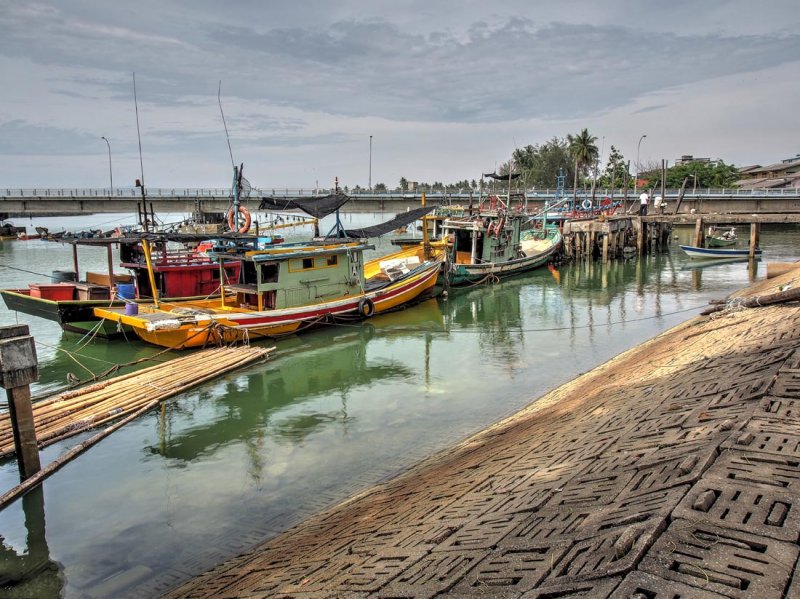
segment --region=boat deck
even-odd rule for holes
[[[311,519],[172,591],[171,597],[379,597],[390,598],[523,597],[527,599],[555,597],[629,598],[633,597],[764,598],[799,597],[800,479],[800,308],[796,302],[747,310],[731,309],[710,317],[699,317],[629,351],[539,399],[524,410],[472,438],[429,459],[413,469]],[[800,285],[800,272],[795,271],[763,282],[750,293],[762,297],[785,284]]]

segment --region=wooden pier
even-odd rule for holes
[[[692,246],[704,248],[705,228],[709,225],[748,226],[751,255],[759,244],[761,227],[765,224],[800,224],[800,213],[702,214],[676,214],[653,214],[645,216],[631,215],[618,215],[569,220],[564,223],[562,231],[564,238],[564,257],[574,260],[602,259],[603,263],[615,258],[659,252],[668,249],[674,225],[695,225]]]
[[[747,309],[745,300],[800,286],[800,269],[763,282],[725,304],[722,311],[687,322],[631,350],[539,399],[522,411],[405,473],[317,516],[172,591],[171,597],[268,597],[435,598],[494,597],[536,599],[559,597],[625,598],[640,597],[746,598],[775,599],[800,597],[800,575],[797,571],[800,531],[800,305],[796,302]]]
[[[664,250],[668,246],[672,230],[672,224],[669,220],[649,222],[639,216],[613,216],[600,218],[565,221],[562,231],[564,238],[564,254],[568,259],[583,260],[600,258],[604,262],[633,253],[640,255]]]

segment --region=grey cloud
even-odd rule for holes
[[[443,30],[420,34],[384,20],[341,20],[328,26],[259,29],[254,26],[215,22],[210,7],[198,16],[190,12],[172,31],[157,23],[134,33],[116,23],[96,22],[93,18],[113,19],[109,11],[100,18],[89,13],[69,19],[55,9],[36,13],[36,24],[28,11],[11,11],[13,24],[0,52],[10,56],[25,55],[45,64],[79,66],[111,73],[110,80],[95,83],[114,98],[130,100],[132,87],[118,75],[136,69],[141,102],[173,106],[216,94],[217,79],[223,78],[225,94],[302,110],[350,116],[374,116],[398,121],[489,122],[537,118],[564,119],[601,115],[644,93],[731,74],[742,74],[787,62],[800,54],[799,34],[746,36],[682,35],[655,29],[635,29],[618,26],[557,23],[540,25],[527,18],[476,19],[461,37]],[[240,21],[259,23],[254,13]],[[303,123],[283,123],[290,129]],[[82,26],[69,28],[76,18]]]
[[[104,142],[98,136],[55,127],[28,124],[18,120],[14,120],[0,124],[0,155],[80,155],[98,153],[104,150]]]

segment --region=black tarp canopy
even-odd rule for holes
[[[495,173],[489,173],[487,174],[483,174],[483,177],[485,177],[497,180],[501,180],[516,179],[522,175],[519,173],[515,173],[510,175],[506,174],[507,175],[502,175]]]
[[[346,237],[363,239],[380,236],[417,220],[435,209],[435,206],[425,206],[400,214],[393,219],[373,226],[357,229],[347,229],[343,231]]]
[[[320,219],[333,213],[350,200],[349,196],[343,193],[338,193],[321,196],[287,198],[263,197],[259,206],[259,210],[272,211],[284,211],[299,210],[313,217]]]

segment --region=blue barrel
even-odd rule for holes
[[[52,283],[71,282],[77,282],[77,273],[71,271],[55,270],[51,272],[51,276],[50,278]]]
[[[136,294],[135,291],[135,284],[117,284],[117,297],[120,299],[135,299]]]

